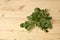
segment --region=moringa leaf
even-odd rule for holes
[[[23,28],[25,25],[24,23],[21,23],[20,26],[21,27]]]
[[[52,29],[52,22],[51,24],[52,17],[50,17],[47,9],[44,9],[36,8],[35,7],[34,12],[31,12],[33,13],[29,16],[27,16],[27,18],[28,20],[24,22],[26,23],[21,23],[20,26],[22,27],[26,27],[24,28],[28,31],[32,29],[33,28],[38,27],[43,31],[48,32],[48,29]]]

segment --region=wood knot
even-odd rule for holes
[[[23,5],[19,7],[19,10],[24,10],[22,9],[26,6]]]

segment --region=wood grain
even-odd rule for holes
[[[60,0],[0,0],[0,40],[60,40]],[[47,33],[44,32],[38,28],[36,28],[30,32],[29,32],[23,28],[20,27],[20,23],[25,22],[23,21],[28,20],[25,18],[29,15],[31,15],[31,14],[34,10],[35,7],[39,7],[39,8],[43,9],[47,8],[49,10],[50,16],[54,17],[53,18],[52,21],[53,29],[51,30]],[[20,11],[20,9],[21,9],[21,10]]]

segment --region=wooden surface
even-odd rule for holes
[[[60,0],[0,0],[0,40],[60,40]],[[38,28],[35,28],[33,31],[29,32],[25,30],[25,29],[20,27],[20,23],[24,22],[26,19],[27,21],[26,16],[27,16],[31,14],[33,12],[34,8],[35,8],[38,7],[42,9],[48,8],[46,9],[48,9],[50,14],[53,18],[52,23],[53,27],[52,31],[51,29],[48,33],[46,33],[42,31]]]

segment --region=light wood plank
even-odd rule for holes
[[[60,0],[0,0],[0,40],[60,40]],[[30,32],[29,32],[23,28],[20,27],[20,23],[21,23],[27,20],[26,18],[28,15],[32,15],[31,14],[34,10],[35,7],[39,7],[39,8],[43,9],[47,8],[48,9],[50,14],[53,18],[52,21],[53,29],[48,32],[50,33],[46,33],[41,30],[38,28],[36,28]]]

